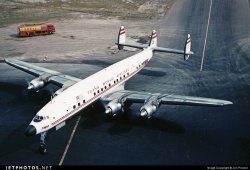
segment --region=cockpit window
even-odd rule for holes
[[[43,120],[49,119],[49,116],[39,116],[37,115],[35,116],[33,121],[35,122],[39,122]]]

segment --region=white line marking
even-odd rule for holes
[[[212,0],[211,0],[209,14],[207,26],[206,35],[204,45],[202,58],[200,71],[202,71],[204,59],[204,56],[206,47],[206,43],[208,32],[210,17],[212,5]]]
[[[81,118],[81,116],[79,116],[77,121],[72,132],[69,140],[64,152],[62,157],[59,163],[59,166],[61,166],[63,162],[68,150],[74,135],[77,127]]]

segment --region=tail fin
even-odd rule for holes
[[[119,31],[118,40],[118,49],[121,50],[124,48],[124,45],[120,45],[123,44],[126,42],[126,35],[124,26],[121,26]]]
[[[189,33],[188,36],[186,40],[185,45],[184,52],[185,50],[184,56],[184,60],[188,60],[189,56],[190,56],[191,44],[191,37]]]
[[[149,45],[147,45],[151,48],[153,48],[157,47],[157,35],[155,30],[153,30],[151,36],[151,40],[150,38]]]

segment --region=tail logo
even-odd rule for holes
[[[187,39],[186,45],[187,43],[188,45],[191,41],[191,38],[190,35]]]
[[[125,34],[125,30],[123,26],[121,26],[120,31],[120,35]]]

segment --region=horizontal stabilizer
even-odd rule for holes
[[[185,51],[181,50],[172,49],[168,48],[156,47],[152,50],[159,52],[176,53],[174,54],[186,54],[190,55],[195,54],[191,51],[189,51],[185,53]]]
[[[190,55],[194,54],[195,53],[191,51],[191,38],[190,34],[188,34],[185,44],[184,50],[180,50],[168,48],[160,47],[157,46],[157,34],[155,30],[153,30],[151,35],[150,38],[149,44],[139,44],[127,43],[126,40],[126,34],[124,26],[121,26],[118,35],[118,42],[114,44],[116,44],[118,45],[118,49],[121,50],[125,47],[124,46],[135,48],[142,49],[150,48],[152,51],[157,52],[162,52],[178,54],[182,54],[184,55],[184,59],[186,60],[188,59]]]
[[[122,49],[124,46],[135,48],[142,49],[149,47],[146,45],[135,44],[125,43],[118,43],[120,44],[116,43],[114,43],[121,47],[122,45]]]

